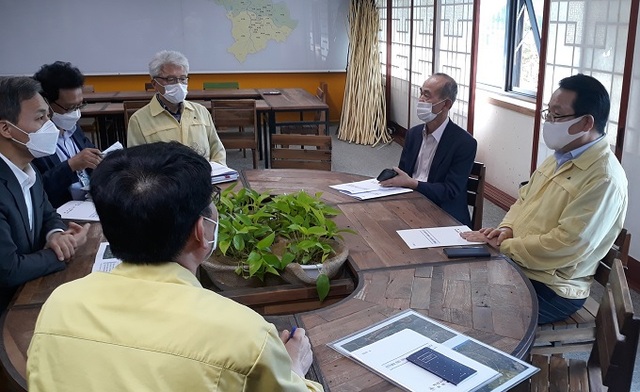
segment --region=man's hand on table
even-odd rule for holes
[[[68,261],[75,253],[75,249],[85,243],[90,224],[86,223],[83,227],[74,222],[70,222],[67,230],[63,232],[56,232],[50,235],[45,248],[49,248],[54,251],[59,261]]]
[[[386,187],[398,187],[409,188],[415,190],[418,186],[418,181],[409,176],[408,174],[397,167],[394,167],[393,170],[398,174],[394,177],[384,181],[380,181],[380,185]]]
[[[503,241],[510,238],[513,238],[513,232],[511,228],[505,227],[499,228],[483,228],[478,231],[472,231],[461,233],[461,237],[468,241],[477,242],[484,242],[490,245],[495,248],[499,248]]]

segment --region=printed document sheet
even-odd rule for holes
[[[393,383],[409,391],[432,391],[436,392],[451,391],[465,391],[476,390],[482,392],[499,392],[508,390],[538,371],[536,367],[486,344],[458,332],[430,318],[412,310],[405,310],[375,324],[328,344],[330,348],[358,362]],[[407,361],[406,356],[426,346],[478,371],[464,380],[456,386]],[[495,373],[485,369],[491,368]]]
[[[377,179],[373,178],[367,180],[330,186],[330,187],[359,200],[365,200],[387,196],[392,195],[412,192],[412,189],[397,187],[384,187],[380,185]]]
[[[478,244],[483,242],[473,242],[463,239],[460,235],[461,232],[472,231],[469,227],[465,225],[456,226],[429,228],[398,230],[397,232],[410,249],[415,249],[435,247],[440,247],[464,245]]]
[[[116,258],[112,253],[108,242],[102,242],[99,247],[92,269],[92,272],[110,272],[114,268],[121,263],[121,260]]]
[[[215,162],[210,162],[211,168],[211,180],[212,184],[222,183],[227,182],[234,181],[238,179],[238,173],[237,171],[219,163]]]
[[[99,218],[95,209],[93,202],[89,201],[70,201],[57,208],[58,215],[59,213],[62,219],[78,221],[98,222]]]

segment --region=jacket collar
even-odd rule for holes
[[[201,288],[202,286],[195,276],[188,270],[175,262],[167,262],[159,264],[135,264],[124,262],[114,268],[111,273],[125,277],[167,283],[179,284],[197,287]]]

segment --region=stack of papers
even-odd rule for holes
[[[392,195],[412,192],[412,189],[397,187],[384,187],[380,185],[377,179],[373,178],[372,179],[337,185],[332,185],[330,187],[359,200],[365,200],[387,196]]]
[[[117,141],[109,147],[102,152],[103,156],[105,156],[114,151],[120,150],[123,149],[123,145],[118,141]]]
[[[94,222],[98,222],[99,218],[95,209],[93,202],[89,201],[70,201],[57,208],[58,215],[59,213],[62,219],[68,220],[81,221]]]
[[[236,181],[238,178],[238,173],[237,171],[219,163],[215,162],[210,162],[211,168],[211,183],[214,184],[232,181]]]

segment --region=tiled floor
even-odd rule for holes
[[[332,170],[359,174],[373,177],[378,175],[384,168],[396,166],[403,148],[396,143],[381,145],[375,147],[365,146],[340,141],[333,135]],[[505,211],[485,199],[483,221],[485,227],[497,227],[504,216]],[[236,150],[227,152],[227,165],[237,170],[248,168],[252,168],[250,151],[247,154],[247,158],[243,158],[241,152]],[[636,358],[632,391],[640,391],[640,360]],[[640,295],[632,290],[633,301],[636,309],[640,309]],[[571,358],[588,359],[588,353],[571,354]],[[595,289],[591,295],[599,298],[602,290]],[[264,162],[260,161],[260,168],[264,168]],[[334,127],[331,134],[334,134]],[[640,310],[636,312],[640,315]]]

